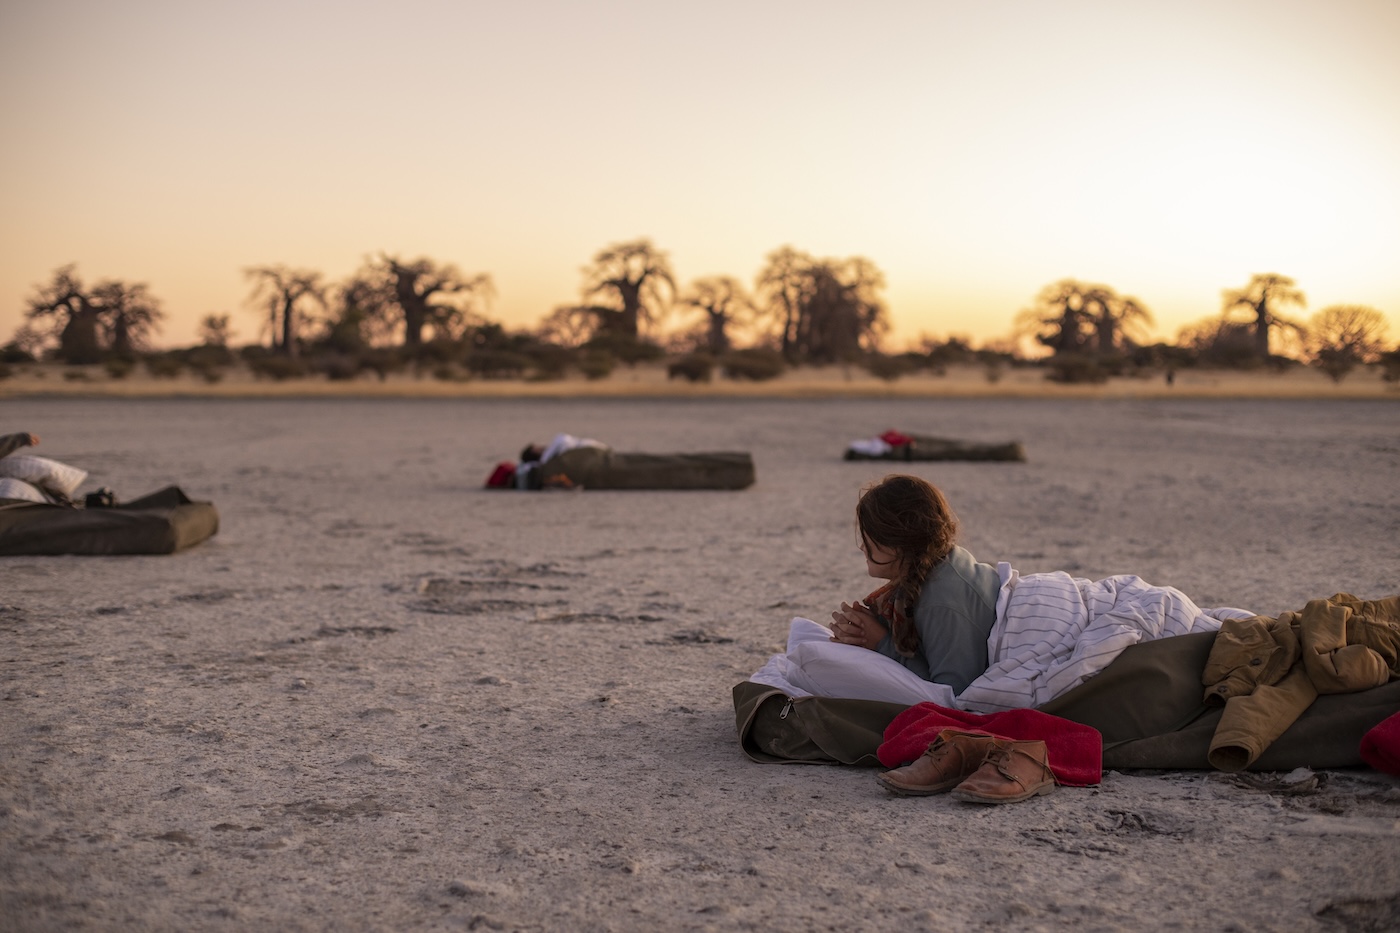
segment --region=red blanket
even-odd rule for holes
[[[1046,742],[1049,766],[1060,784],[1070,786],[1091,786],[1100,783],[1102,767],[1102,738],[1100,733],[1091,727],[1030,709],[1017,709],[989,714],[979,714],[947,708],[925,702],[903,710],[886,728],[877,756],[886,767],[893,768],[912,762],[921,756],[942,729],[949,728],[980,731],[1015,740],[1042,740]]]
[[[1390,774],[1400,776],[1400,713],[1396,713],[1384,720],[1364,734],[1360,744],[1359,752],[1363,760],[1374,769]]]

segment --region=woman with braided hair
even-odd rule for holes
[[[843,603],[832,615],[832,641],[871,649],[898,662],[923,680],[946,685],[957,695],[988,669],[988,637],[997,619],[997,600],[1003,582],[996,566],[979,562],[967,550],[956,545],[957,520],[940,490],[919,477],[893,474],[866,489],[859,498],[856,513],[860,545],[871,577],[890,581],[856,604]]]

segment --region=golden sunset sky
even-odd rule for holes
[[[820,257],[868,256],[886,273],[892,349],[923,334],[999,338],[1044,285],[1065,276],[1104,283],[1148,306],[1160,337],[1221,310],[1221,293],[1264,271],[1292,276],[1308,298],[1307,315],[1335,303],[1372,305],[1388,316],[1392,344],[1400,331],[1400,0],[1035,0],[602,2],[397,0],[393,2],[6,0],[0,17],[0,343],[22,322],[25,298],[59,266],[76,261],[82,278],[146,282],[169,314],[159,344],[189,345],[204,314],[231,312],[239,344],[257,339],[262,316],[248,307],[244,266],[281,263],[343,279],[373,253],[428,257],[495,279],[493,316],[512,328],[534,327],[554,306],[577,301],[581,269],[602,246],[646,235],[668,253],[680,281],[724,273],[750,283],[769,251],[787,243]]]

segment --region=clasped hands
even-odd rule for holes
[[[874,650],[888,633],[886,627],[872,611],[862,603],[849,604],[843,601],[839,608],[832,613],[832,641],[840,643],[854,645]]]

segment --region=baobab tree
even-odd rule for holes
[[[1093,292],[1091,305],[1095,310],[1093,324],[1097,338],[1098,353],[1108,354],[1124,349],[1137,337],[1142,336],[1142,325],[1152,323],[1151,314],[1136,298],[1118,295],[1105,287]]]
[[[52,331],[58,335],[59,357],[68,363],[81,364],[98,362],[107,350],[129,356],[157,329],[164,314],[144,283],[128,284],[112,279],[102,281],[90,289],[86,288],[77,274],[75,264],[69,264],[56,270],[49,284],[40,287],[28,301],[27,317],[32,321],[53,320]]]
[[[794,362],[796,358],[795,346],[802,309],[809,300],[812,281],[808,271],[816,262],[813,257],[787,244],[767,254],[765,265],[757,275],[755,285],[760,299],[759,312],[770,320],[779,332],[779,345],[784,358]]]
[[[1273,273],[1253,275],[1244,289],[1223,291],[1224,308],[1223,315],[1227,317],[1239,309],[1252,314],[1254,333],[1254,352],[1259,359],[1267,359],[1270,355],[1270,331],[1280,328],[1288,328],[1301,333],[1302,327],[1280,314],[1279,309],[1287,306],[1306,307],[1305,294],[1297,288],[1291,278]]]
[[[641,334],[643,325],[657,322],[668,308],[676,293],[676,284],[667,253],[656,248],[647,237],[632,241],[610,245],[595,255],[592,264],[584,269],[583,304],[573,308],[571,313],[593,318],[594,335],[636,341]]]
[[[146,284],[138,283],[129,285],[115,280],[108,280],[98,284],[93,290],[93,300],[99,305],[101,325],[106,334],[111,353],[131,359],[137,351],[149,348],[149,339],[164,317],[158,301],[150,293]]]
[[[289,268],[283,265],[244,268],[245,276],[254,282],[249,301],[263,306],[268,316],[268,326],[271,332],[273,348],[290,358],[297,358],[299,351],[299,337],[312,307],[326,308],[325,287],[321,280],[321,273],[313,270]]]
[[[710,276],[695,280],[680,298],[679,303],[703,312],[705,316],[705,348],[717,357],[730,349],[729,327],[739,322],[752,312],[752,302],[743,285],[735,278],[728,276]]]
[[[37,287],[36,294],[27,300],[27,318],[36,323],[48,319],[53,321],[53,330],[58,336],[58,356],[66,362],[76,364],[94,363],[100,360],[102,351],[100,339],[100,308],[93,300],[77,274],[75,263],[56,269],[49,284]]]
[[[1337,383],[1356,365],[1376,362],[1385,349],[1384,340],[1387,324],[1382,314],[1374,308],[1358,305],[1334,305],[1324,309],[1310,319],[1305,338],[1305,344],[1314,364]]]
[[[851,360],[862,351],[873,350],[888,325],[880,293],[885,284],[883,274],[871,261],[861,256],[844,259],[817,259],[787,245],[769,254],[767,263],[755,280],[760,299],[758,311],[778,333],[780,346],[787,360],[821,363]]]
[[[404,327],[404,346],[414,352],[424,343],[424,329],[430,329],[434,338],[455,339],[466,329],[484,322],[495,292],[490,275],[483,273],[467,277],[451,264],[439,264],[427,258],[405,261],[385,254],[370,269],[372,274],[377,268],[381,282],[387,277],[389,299],[387,307],[396,309]]]
[[[1107,355],[1121,349],[1130,333],[1141,334],[1140,326],[1151,321],[1150,312],[1135,298],[1120,296],[1109,286],[1083,282],[1073,279],[1062,279],[1043,288],[1033,306],[1017,315],[1017,330],[1032,336],[1057,354],[1095,351]]]

